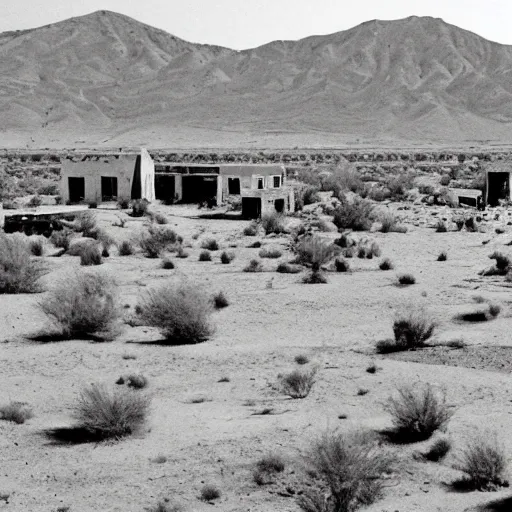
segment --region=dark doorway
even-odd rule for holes
[[[131,199],[142,199],[142,193],[141,170],[141,157],[139,154],[136,159],[133,177],[132,184],[131,195]]]
[[[166,204],[172,204],[175,199],[175,176],[167,174],[155,174],[155,193],[156,199],[163,201]]]
[[[510,198],[509,173],[505,172],[489,172],[488,175],[488,188],[487,203],[491,206],[497,206],[500,199],[507,200]]]
[[[69,201],[72,203],[78,203],[84,200],[85,196],[85,178],[81,177],[68,177],[69,195]]]
[[[217,176],[184,175],[182,178],[182,203],[197,203],[210,202],[214,199],[216,202],[217,192]]]
[[[279,213],[283,213],[285,209],[285,200],[283,199],[276,199],[274,203],[275,206],[275,210]]]
[[[228,178],[228,194],[233,195],[240,195],[240,179],[238,178]]]
[[[258,219],[261,215],[261,198],[242,197],[242,217],[246,219]]]
[[[117,177],[107,177],[101,176],[101,191],[102,201],[112,201],[117,199],[118,193],[118,186]]]

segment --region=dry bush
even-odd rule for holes
[[[391,176],[387,179],[385,184],[386,188],[390,190],[390,197],[394,200],[399,200],[403,199],[409,189],[410,190],[413,186],[415,176],[413,172],[405,172],[407,173],[402,173],[395,176]]]
[[[226,264],[228,264],[232,262],[235,257],[234,253],[232,252],[223,251],[220,258],[221,259],[221,263]]]
[[[215,309],[222,309],[228,306],[229,306],[229,302],[227,298],[224,293],[224,292],[221,291],[219,292],[213,296],[213,302]]]
[[[121,377],[116,383],[121,384],[125,384],[129,387],[135,389],[142,389],[148,386],[148,379],[144,375],[140,374],[131,374],[125,377]]]
[[[48,316],[50,320],[58,326],[63,336],[67,338],[78,338],[85,335],[111,335],[116,322],[119,317],[119,311],[117,305],[117,289],[113,281],[104,274],[78,273],[72,279],[73,286],[69,285],[70,281],[69,277],[64,279],[53,288],[48,296],[38,304],[39,308]]]
[[[96,238],[98,229],[96,215],[92,212],[80,212],[75,219],[73,227],[74,231],[82,233],[84,237]]]
[[[251,222],[249,225],[244,228],[243,232],[244,236],[256,236],[258,233],[258,224],[254,222]]]
[[[80,253],[80,262],[82,266],[93,266],[100,265],[103,263],[101,254],[99,248],[97,244],[86,244]]]
[[[446,437],[440,437],[429,447],[428,451],[423,454],[422,455],[424,459],[433,462],[438,462],[444,459],[451,449],[452,445],[450,439]]]
[[[144,216],[147,212],[148,211],[149,203],[146,199],[138,199],[133,201],[132,201],[131,205],[132,207],[132,211],[130,215],[133,217],[140,217]]]
[[[29,244],[29,249],[32,255],[37,256],[43,256],[44,250],[44,246],[43,241],[39,238],[35,240],[31,240]]]
[[[302,283],[305,284],[325,284],[328,282],[327,279],[324,274],[320,271],[316,271],[312,270],[312,271],[307,273],[302,279]]]
[[[248,246],[246,247],[251,248],[259,248],[263,245],[262,244],[260,241],[256,241],[254,242]]]
[[[489,313],[491,317],[495,318],[500,314],[501,310],[501,306],[498,304],[497,304],[491,303],[493,304],[489,304]]]
[[[259,254],[260,258],[264,258],[275,259],[279,258],[282,256],[282,252],[279,250],[275,248],[264,248],[259,251]]]
[[[161,265],[163,269],[170,270],[174,269],[175,267],[174,263],[171,258],[167,257],[166,257],[162,259],[162,263]]]
[[[214,239],[205,239],[207,240],[203,240],[201,244],[201,248],[204,249],[211,251],[215,251],[219,250],[219,246],[218,242]]]
[[[313,485],[307,488],[299,498],[298,503],[301,509],[306,512],[353,512],[363,506],[369,505],[374,502],[382,495],[384,477],[391,472],[395,463],[394,457],[388,452],[383,450],[376,439],[371,433],[363,431],[345,433],[335,432],[326,432],[314,445],[307,460],[313,469],[309,473],[318,475]]]
[[[207,250],[202,250],[199,256],[199,261],[203,262],[212,260],[211,253]]]
[[[316,380],[316,369],[312,369],[308,370],[295,370],[285,375],[280,377],[280,388],[283,393],[295,399],[301,399],[307,397],[313,386]]]
[[[333,257],[339,253],[339,249],[337,245],[327,243],[317,236],[309,236],[304,238],[296,244],[294,245],[293,249],[296,254],[298,264],[311,266],[312,270],[316,271],[320,270],[321,266],[329,262]]]
[[[124,210],[129,208],[130,207],[130,203],[129,199],[125,198],[123,198],[119,200],[117,204],[118,208]]]
[[[276,213],[270,213],[262,216],[261,219],[261,224],[266,235],[273,234],[281,234],[285,232],[284,219],[285,219],[284,215]]]
[[[179,258],[184,259],[189,257],[189,256],[188,252],[186,252],[181,244],[180,244],[177,249],[176,252],[176,257]]]
[[[316,186],[307,185],[296,189],[295,194],[295,206],[297,211],[302,210],[304,206],[316,203],[321,201],[321,197],[319,194],[319,190]]]
[[[337,258],[334,263],[336,272],[347,272],[351,269],[349,264],[345,259],[341,258]]]
[[[207,340],[213,333],[213,328],[210,323],[210,316],[212,309],[211,303],[207,295],[201,289],[185,284],[174,286],[167,283],[159,287],[149,291],[142,298],[138,306],[139,316],[145,325],[152,326],[160,329],[165,337],[166,343],[171,344],[198,343]]]
[[[401,274],[397,276],[397,284],[401,286],[405,286],[412,285],[416,283],[416,281],[415,277],[411,274]]]
[[[35,293],[40,291],[39,279],[48,272],[39,261],[32,260],[27,245],[21,235],[8,236],[0,234],[0,294],[8,294]]]
[[[399,224],[399,220],[396,216],[389,212],[388,212],[380,216],[381,227],[380,230],[383,233],[395,232],[402,233],[406,233],[408,228]]]
[[[342,197],[341,203],[334,211],[334,217],[333,222],[340,230],[345,229],[350,229],[356,231],[368,231],[371,227],[373,222],[374,206],[371,202],[363,199],[355,198],[352,203]]]
[[[397,389],[398,397],[390,397],[385,407],[387,412],[392,415],[393,430],[388,433],[395,442],[404,443],[422,441],[431,437],[434,432],[445,426],[453,414],[447,407],[444,394],[436,393],[430,384],[420,385],[403,385]]]
[[[92,385],[82,390],[73,411],[73,416],[76,421],[76,428],[82,429],[95,439],[101,440],[108,439],[118,439],[139,432],[145,424],[147,415],[149,411],[150,398],[141,394],[126,390],[108,391],[105,387],[98,385]]]
[[[69,249],[72,237],[73,237],[73,232],[66,228],[59,231],[53,231],[49,239],[52,244],[57,248],[62,248],[65,252]]]
[[[147,512],[184,512],[184,508],[180,505],[176,503],[168,503],[164,501],[160,501],[154,506],[148,509],[147,510],[146,508]]]
[[[221,493],[217,486],[211,485],[204,485],[200,492],[200,499],[203,501],[209,502],[219,498],[221,497]]]
[[[302,268],[299,266],[284,262],[283,262],[277,265],[276,272],[281,273],[296,274],[301,272]]]
[[[168,219],[163,214],[159,213],[150,213],[149,215],[152,221],[156,222],[156,223],[161,225],[168,224]]]
[[[508,486],[505,476],[508,464],[508,461],[504,447],[499,441],[495,432],[477,431],[475,436],[468,441],[465,447],[458,456],[455,468],[465,473],[466,477],[453,483],[455,487],[461,487],[470,490],[477,490],[484,491],[495,490],[502,486]]]
[[[393,264],[389,258],[386,258],[380,262],[379,266],[380,270],[386,271],[394,268]]]
[[[23,402],[11,401],[10,403],[2,406],[0,406],[0,420],[12,422],[18,424],[22,424],[29,419],[33,417],[33,413],[31,407],[27,403]]]
[[[273,482],[273,478],[276,473],[283,472],[285,468],[285,464],[283,459],[280,456],[273,454],[265,456],[256,463],[256,467],[253,473],[253,478],[255,482],[259,485],[264,485]]]
[[[442,219],[438,219],[438,220],[435,227],[436,232],[440,233],[444,233],[447,232],[447,227],[445,223]]]
[[[351,238],[350,237],[347,233],[343,233],[339,238],[334,241],[334,244],[341,248],[348,248],[353,246],[356,245],[356,241]]]
[[[134,252],[134,248],[131,242],[126,240],[122,241],[118,248],[119,256],[128,256],[133,254]]]
[[[445,251],[441,251],[443,252],[440,252],[437,258],[437,261],[446,261],[447,259],[447,252]]]
[[[489,258],[497,261],[493,270],[495,271],[488,273],[483,274],[485,275],[506,275],[511,267],[511,261],[508,256],[503,254],[498,251],[494,251],[489,257]]]
[[[141,234],[138,241],[141,248],[145,256],[149,258],[158,258],[164,250],[174,248],[179,241],[179,238],[173,230],[167,227],[157,226],[150,226],[147,232]]]
[[[263,269],[260,261],[256,259],[252,259],[249,263],[244,269],[244,272],[262,272]]]
[[[296,355],[294,359],[297,364],[302,365],[309,363],[309,357],[303,354]]]
[[[357,247],[357,257],[363,259],[363,258],[370,259],[374,257],[378,257],[382,254],[380,248],[377,243],[378,242],[372,241],[371,243],[368,241],[362,241],[360,240]]]

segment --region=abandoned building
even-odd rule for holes
[[[512,161],[495,161],[488,165],[486,169],[486,193],[485,202],[490,206],[498,206],[501,201],[508,202],[512,200],[511,195],[511,185]]]
[[[99,203],[111,201],[138,199],[146,199],[151,202],[155,199],[154,162],[146,149],[141,149],[139,153],[123,154],[106,156],[88,155],[79,160],[64,160],[61,169],[60,194],[65,203],[95,202]]]
[[[286,171],[284,165],[232,164],[208,165],[184,164],[175,163],[159,165],[155,174],[155,190],[156,198],[166,202],[222,204],[230,198],[237,198],[241,199],[242,214],[243,218],[257,218],[264,214],[276,211],[282,212],[294,211],[294,197],[293,188],[286,185]]]

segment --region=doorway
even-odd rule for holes
[[[238,178],[228,178],[228,194],[231,195],[240,195],[240,179]]]
[[[166,204],[172,204],[175,199],[175,175],[165,174],[161,174],[155,174],[155,196],[157,200],[161,200]]]
[[[507,172],[489,172],[487,176],[488,176],[488,182],[487,203],[491,206],[499,206],[499,200],[510,200],[510,191],[509,178],[510,174]]]
[[[242,217],[246,219],[258,219],[261,215],[261,198],[243,197],[242,200]]]
[[[182,203],[201,203],[209,201],[216,201],[217,195],[217,176],[185,175],[182,178]]]
[[[117,177],[105,177],[101,176],[101,191],[102,201],[112,201],[117,199],[118,193],[118,188]]]
[[[285,209],[285,201],[282,197],[281,199],[277,199],[274,201],[275,209],[277,213],[283,213]]]
[[[78,203],[84,200],[85,196],[85,177],[68,177],[69,199],[70,203]]]

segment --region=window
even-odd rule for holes
[[[263,178],[258,178],[257,184],[257,188],[259,189],[263,189],[264,187],[264,182]]]
[[[273,179],[273,187],[276,188],[280,188],[281,184],[281,176],[274,176]]]
[[[228,194],[233,195],[240,195],[240,179],[238,178],[228,178]]]

